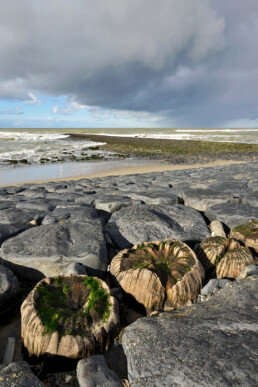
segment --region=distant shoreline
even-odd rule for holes
[[[207,166],[224,165],[241,162],[242,163],[258,161],[258,144],[252,144],[213,142],[186,140],[159,139],[140,137],[109,136],[85,134],[80,134],[66,131],[66,136],[65,149],[68,156],[68,160],[56,162],[48,162],[41,164],[32,164],[27,166],[10,169],[0,170],[0,186],[3,187],[12,185],[40,183],[50,181],[60,181],[108,176],[113,175],[136,174],[141,173],[180,169],[201,168]],[[86,160],[80,159],[74,161],[78,144],[82,150],[84,146],[89,141],[94,143],[93,155],[97,161],[89,160],[91,156],[86,154]],[[114,153],[114,157],[100,159],[97,152],[105,154]],[[70,149],[75,149],[74,153],[69,160]]]
[[[256,161],[258,157],[258,144],[249,144],[226,142],[213,142],[186,140],[159,139],[139,137],[131,137],[82,134],[78,134],[67,132],[69,134],[71,141],[80,139],[97,142],[104,142],[107,144],[100,147],[112,152],[124,154],[124,155],[155,160],[162,160],[169,164],[186,164],[205,163],[220,160],[229,160],[249,162]]]

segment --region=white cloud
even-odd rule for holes
[[[53,114],[58,114],[59,112],[59,107],[58,106],[54,106],[52,110]]]
[[[75,113],[86,111],[104,121],[104,113],[116,117],[120,114],[125,118],[128,111],[143,121],[145,112],[162,124],[165,110],[170,122],[182,126],[198,126],[217,125],[247,117],[258,117],[256,102],[258,98],[257,80],[258,54],[256,37],[258,32],[258,0],[237,1],[233,0],[137,0],[97,0],[93,1],[71,0],[14,0],[1,2],[0,25],[0,98],[18,99],[34,105],[40,104],[40,100],[35,93],[52,97],[65,96],[71,100],[67,104],[53,107],[53,113],[62,120],[78,118]]]
[[[28,104],[32,104],[41,105],[42,101],[36,97],[36,95],[31,92],[28,92],[28,96],[31,98],[28,100],[23,101],[23,103]]]
[[[80,104],[74,101],[70,101],[65,107],[54,106],[52,110],[53,114],[69,115],[85,109],[89,108],[88,106]]]
[[[0,113],[2,115],[18,115],[23,114],[23,113],[20,106],[15,106],[17,107],[13,109],[9,109],[1,110]]]
[[[199,61],[212,55],[222,48],[224,43],[223,33],[224,21],[215,14],[207,0],[194,1],[190,0],[143,0],[139,1],[123,0],[96,0],[92,2],[77,0],[47,0],[43,2],[12,0],[1,5],[0,23],[2,27],[0,37],[0,50],[1,54],[0,73],[2,78],[11,82],[18,77],[24,80],[27,86],[35,90],[46,90],[56,94],[76,94],[76,88],[83,86],[85,96],[88,91],[84,83],[98,76],[98,71],[105,71],[114,66],[130,66],[139,65],[155,71],[171,65],[183,54],[187,60]],[[31,94],[31,101],[38,102]]]
[[[0,98],[9,98],[22,99],[26,98],[27,94],[27,84],[26,80],[21,78],[22,77],[12,77],[14,78],[0,80]]]

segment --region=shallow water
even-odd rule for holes
[[[137,166],[156,165],[160,162],[155,161],[136,159],[123,159],[121,160],[113,160],[90,162],[66,162],[53,164],[39,165],[20,167],[14,167],[11,169],[0,169],[0,185],[7,185],[28,182],[33,182],[41,180],[61,179],[71,177],[75,177],[83,175],[89,175],[94,173],[105,172],[117,169]]]
[[[45,133],[41,132],[40,133],[23,131],[7,131],[0,130],[0,168],[9,168],[13,165],[20,163],[29,164],[50,163],[60,161],[76,160],[81,161],[94,155],[101,157],[109,157],[111,156],[110,152],[100,150],[99,147],[104,144],[80,139],[76,140],[76,139],[71,140],[69,134],[57,133],[55,131]]]

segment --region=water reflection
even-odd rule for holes
[[[92,162],[67,162],[54,164],[36,165],[20,167],[20,166],[9,169],[0,169],[0,185],[17,184],[17,183],[30,182],[41,180],[59,179],[91,174],[110,171],[119,168],[134,167],[138,166],[155,165],[159,163],[156,161],[133,159],[128,159],[126,160],[116,160]]]

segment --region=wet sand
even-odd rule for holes
[[[206,163],[186,164],[166,164],[152,160],[141,160],[132,160],[124,166],[126,160],[120,160],[109,162],[90,163],[86,173],[82,174],[76,174],[76,169],[78,172],[78,163],[69,163],[72,169],[68,170],[69,176],[41,179],[36,179],[35,169],[33,172],[34,179],[25,179],[21,181],[17,181],[2,183],[1,181],[0,187],[27,184],[39,184],[51,181],[61,181],[78,180],[88,178],[93,178],[111,176],[123,175],[138,174],[154,172],[158,172],[188,169],[211,167],[234,164],[243,163],[243,161],[227,160],[217,160]],[[20,174],[22,168],[15,168],[16,178],[24,176]],[[27,169],[30,168],[51,167],[49,166],[41,166],[35,167],[23,167]],[[57,165],[57,167],[61,167],[61,165]]]

